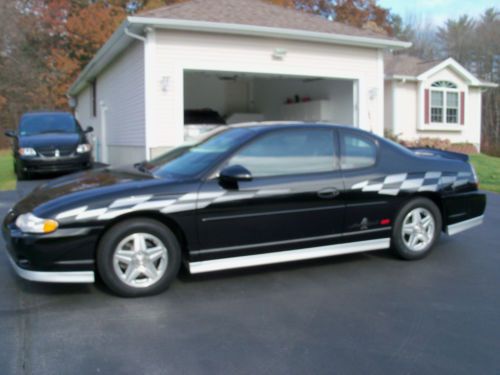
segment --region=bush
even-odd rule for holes
[[[479,153],[475,146],[471,143],[452,143],[447,139],[424,137],[417,140],[411,141],[400,139],[398,135],[396,135],[390,131],[386,131],[384,135],[387,138],[401,144],[406,147],[413,148],[431,148],[443,150],[468,154],[474,154]]]

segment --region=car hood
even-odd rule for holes
[[[48,217],[60,211],[80,205],[91,205],[117,197],[136,194],[155,185],[168,183],[169,179],[159,179],[149,174],[141,172],[132,166],[116,168],[103,168],[74,174],[53,180],[40,186],[13,207],[16,214],[31,212],[40,217]]]
[[[19,147],[29,147],[33,148],[46,147],[55,147],[53,148],[68,146],[72,146],[76,147],[82,140],[82,135],[78,133],[46,133],[42,134],[33,135],[25,136],[19,136]]]

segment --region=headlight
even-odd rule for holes
[[[36,156],[36,151],[32,148],[26,147],[28,148],[19,148],[18,152],[19,152],[20,155],[25,156]]]
[[[39,218],[31,213],[27,213],[19,216],[16,220],[16,226],[22,231],[26,233],[30,233],[45,234],[51,233],[57,230],[58,226],[59,225],[57,221],[50,219],[45,219]]]
[[[91,145],[89,144],[79,144],[77,148],[77,153],[86,153],[91,151]]]

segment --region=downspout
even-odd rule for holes
[[[128,25],[124,29],[124,33],[131,38],[141,41],[143,43],[144,53],[144,73],[145,71],[144,80],[144,89],[145,87],[144,94],[144,116],[147,120],[147,88],[146,90],[148,76],[147,69],[148,69],[147,58],[147,50],[146,52],[147,44],[147,38],[141,35],[134,33],[130,31]],[[149,144],[148,137],[147,121],[146,120],[144,125],[145,153],[145,160],[150,160],[151,157]],[[147,33],[153,30],[151,29],[153,28],[147,27],[143,30]]]

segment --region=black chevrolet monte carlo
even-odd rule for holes
[[[122,168],[103,168],[57,179],[39,187],[10,210],[3,224],[3,233],[14,269],[25,279],[42,282],[90,283],[94,281],[96,271],[111,290],[120,296],[140,296],[164,291],[176,276],[183,262],[192,274],[391,248],[401,258],[410,260],[422,258],[430,252],[442,231],[452,235],[482,223],[487,197],[479,192],[476,174],[464,155],[434,150],[409,150],[387,140],[354,128],[322,124],[274,124],[239,124],[216,130],[196,145],[179,147],[154,160]]]

